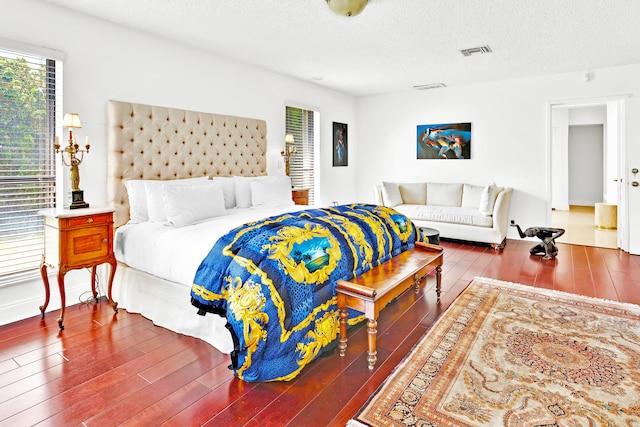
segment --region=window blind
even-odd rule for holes
[[[57,105],[61,105],[62,63],[47,57],[0,49],[0,286],[37,277],[44,247],[44,219],[38,214],[39,210],[55,206],[55,164],[54,141]]]
[[[294,136],[294,143],[297,152],[290,157],[290,176],[292,184],[295,188],[305,188],[309,189],[309,204],[314,205],[314,111],[287,106],[286,109],[286,133]]]

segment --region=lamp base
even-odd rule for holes
[[[71,209],[89,208],[89,204],[84,201],[83,196],[83,190],[72,190],[71,194],[72,198],[72,202],[69,207]]]

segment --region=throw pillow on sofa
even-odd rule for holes
[[[382,196],[385,206],[392,207],[397,206],[403,204],[403,200],[400,191],[398,183],[382,182]]]
[[[425,205],[427,201],[427,183],[404,183],[399,185],[399,189],[404,204],[412,204]]]
[[[427,183],[427,205],[433,206],[460,207],[462,196],[462,184],[452,183]]]
[[[484,188],[481,196],[479,210],[482,215],[487,216],[491,216],[493,212],[493,208],[500,189],[494,184],[492,184]]]

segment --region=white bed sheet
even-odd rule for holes
[[[270,216],[306,209],[310,206],[295,205],[277,208],[262,208],[230,209],[228,215],[217,217],[184,227],[177,228],[158,223],[127,224],[118,228],[115,235],[114,250],[119,263],[113,283],[113,297],[120,307],[132,313],[139,313],[151,320],[157,325],[179,333],[202,339],[224,353],[230,353],[233,349],[233,343],[224,318],[213,314],[200,316],[190,302],[190,290],[198,266],[219,238],[234,227]]]
[[[233,228],[248,222],[275,215],[306,209],[309,206],[297,205],[277,208],[257,208],[232,209],[228,210],[229,214],[212,218],[195,224],[183,227],[175,227],[169,226],[164,223],[150,222],[135,224],[128,224],[118,228],[115,238],[114,248],[117,260],[126,264],[131,267],[164,279],[184,285],[190,288],[196,271],[201,262],[219,238]]]

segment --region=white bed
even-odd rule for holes
[[[225,327],[226,320],[216,315],[200,316],[190,302],[190,290],[196,269],[218,238],[228,230],[243,223],[275,214],[305,208],[291,203],[290,184],[288,201],[271,203],[274,195],[264,191],[253,191],[253,200],[238,202],[239,207],[230,207],[225,193],[225,213],[209,219],[200,219],[181,227],[172,226],[165,221],[151,222],[130,218],[130,212],[135,215],[137,207],[130,203],[127,187],[135,181],[160,181],[164,183],[198,177],[214,178],[210,182],[222,181],[219,177],[256,177],[266,175],[266,122],[259,120],[226,116],[116,101],[108,101],[108,168],[107,187],[109,204],[115,208],[114,221],[117,229],[114,245],[118,265],[113,285],[113,296],[119,307],[151,319],[155,324],[180,333],[203,339],[225,353],[233,351],[232,337]],[[236,182],[248,183],[258,181],[265,183],[267,179],[253,180],[234,178]],[[157,195],[159,190],[155,187],[149,193]]]

